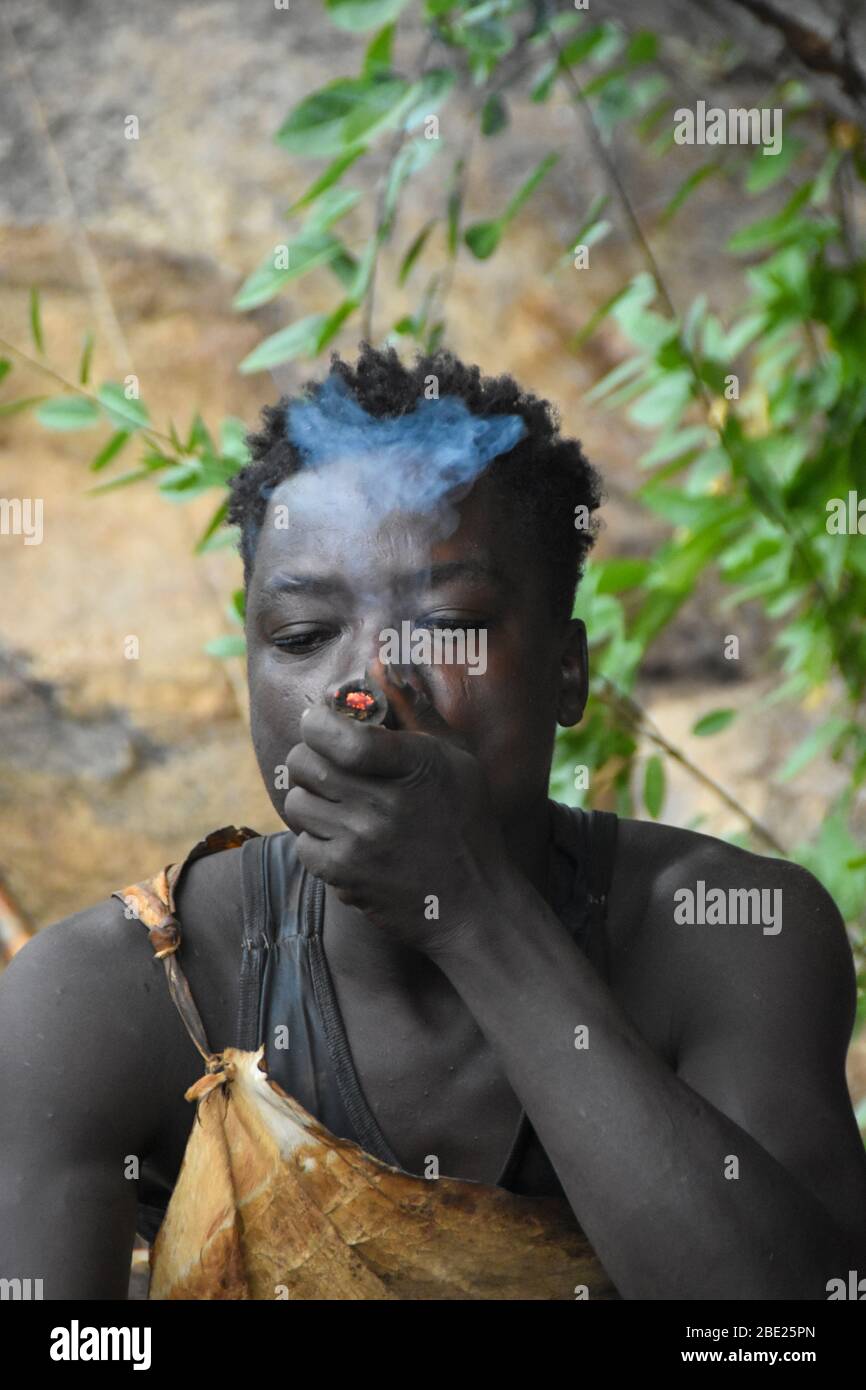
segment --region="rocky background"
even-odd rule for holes
[[[4,0],[0,28],[0,336],[32,357],[27,315],[30,286],[42,291],[47,363],[74,376],[85,328],[96,329],[95,380],[136,372],[157,424],[186,426],[197,408],[212,427],[227,413],[254,423],[261,405],[310,376],[309,363],[242,378],[236,365],[265,334],[334,301],[327,271],[291,283],[289,293],[250,315],[234,313],[230,301],[243,279],[287,233],[284,211],[324,165],[288,157],[272,138],[291,106],[330,77],[355,73],[364,41],[330,27],[317,0],[292,0],[288,12],[265,0],[153,0],[123,7],[109,0]],[[191,548],[214,502],[175,508],[145,484],[97,498],[87,495],[94,434],[48,434],[26,414],[0,418],[0,494],[44,497],[46,534],[41,547],[0,536],[0,894],[8,930],[36,930],[179,858],[204,832],[229,822],[279,829],[250,751],[241,662],[217,662],[202,651],[206,640],[228,630],[224,604],[240,580],[240,562],[230,551],[196,559]],[[562,100],[536,107],[525,96],[513,102],[509,134],[473,145],[469,220],[496,212],[552,143],[562,157],[490,262],[461,258],[451,297],[448,345],[489,372],[510,371],[535,391],[559,402],[566,430],[579,436],[607,479],[610,497],[601,553],[647,553],[663,533],[628,499],[645,435],[582,400],[588,387],[621,356],[625,345],[609,327],[577,356],[566,345],[577,329],[639,263],[623,228],[592,253],[592,269],[578,274],[556,264],[604,180],[576,113]],[[788,844],[809,834],[840,783],[832,763],[781,789],[771,779],[789,748],[820,718],[820,710],[764,711],[710,741],[690,736],[693,720],[721,704],[747,708],[768,688],[767,633],[758,611],[737,613],[741,662],[724,661],[721,640],[730,627],[710,582],[652,653],[639,694],[664,732]],[[750,105],[782,63],[796,76],[803,70],[777,31],[736,0],[644,0],[637,15],[626,0],[592,0],[592,14],[665,34],[665,62],[687,105],[703,95],[718,105]],[[723,184],[710,180],[671,226],[658,218],[684,173],[627,141],[616,141],[615,156],[677,304],[704,288],[722,316],[741,296],[741,285],[721,247],[741,215]],[[664,819],[687,824],[698,814],[715,833],[739,829],[736,818],[688,776],[673,774]],[[392,267],[429,213],[421,181],[409,192],[391,250]],[[379,273],[374,336],[413,304],[387,271]],[[831,38],[840,5],[803,3],[780,9]],[[728,44],[741,54],[723,85],[706,89],[705,55]],[[467,145],[468,113],[451,104],[441,119],[443,138],[455,151]],[[49,390],[41,373],[15,357],[15,395]],[[370,233],[371,206],[365,198],[342,226],[351,245]],[[812,78],[843,117],[852,101],[832,75]],[[413,61],[421,36],[403,22],[398,58]],[[852,62],[860,62],[866,25],[856,6]],[[371,188],[376,160],[352,170],[354,185]],[[866,1094],[866,1067],[852,1055],[852,1089]],[[335,345],[350,356],[359,330],[353,319]],[[122,645],[129,634],[139,637],[140,659],[125,660]],[[138,116],[140,139],[124,139],[124,118]]]

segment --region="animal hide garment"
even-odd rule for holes
[[[611,1299],[618,1297],[566,1203],[557,1197],[529,1197],[468,1180],[419,1178],[382,1163],[352,1142],[335,1137],[266,1075],[263,1048],[256,1052],[225,1049],[218,1065],[185,1093],[197,1106],[197,1115],[169,1207],[151,1252],[150,1299],[385,1300]]]

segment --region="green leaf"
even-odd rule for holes
[[[741,229],[728,240],[727,249],[735,253],[749,253],[767,247],[777,246],[783,238],[799,234],[804,228],[808,230],[814,225],[810,220],[798,217],[799,210],[808,202],[812,192],[812,183],[806,183],[798,189],[780,213],[754,222]]]
[[[647,761],[645,769],[643,795],[645,805],[648,812],[653,819],[658,819],[664,803],[665,795],[665,773],[661,758],[657,755],[652,755]]]
[[[393,42],[396,26],[393,22],[386,25],[376,34],[367,47],[362,68],[362,77],[370,76],[379,71],[386,71],[390,69],[392,61]]]
[[[600,324],[626,297],[631,291],[631,286],[625,286],[613,294],[592,314],[587,322],[572,338],[569,345],[572,349],[577,350],[585,344]]]
[[[89,329],[85,334],[81,359],[79,369],[79,383],[82,385],[87,385],[89,379],[94,343],[94,335]]]
[[[248,428],[244,421],[235,417],[225,417],[220,426],[220,452],[223,457],[236,461],[242,467],[249,462],[249,450],[246,440]]]
[[[499,92],[494,92],[488,97],[483,106],[481,114],[480,127],[482,135],[487,136],[494,135],[507,126],[509,120],[507,107]]]
[[[404,79],[388,78],[376,75],[358,79],[336,79],[300,102],[289,115],[276,134],[276,142],[290,153],[312,157],[319,156],[348,155],[361,140],[392,115],[409,90],[409,84]]]
[[[301,239],[305,244],[346,215],[359,201],[362,195],[359,189],[347,187],[333,187],[325,191],[313,206],[313,210],[306,219]]]
[[[502,225],[499,220],[475,223],[465,230],[464,237],[465,242],[477,259],[485,259],[492,255],[499,243],[502,233]]]
[[[0,417],[6,417],[26,410],[46,400],[45,395],[39,395],[27,398],[21,398],[0,404]]]
[[[126,398],[124,386],[116,383],[105,383],[97,392],[98,399],[106,416],[116,429],[124,429],[132,431],[148,427],[150,420],[146,406],[139,400]]]
[[[764,313],[759,312],[747,315],[729,329],[724,342],[724,357],[730,362],[735,358],[764,330],[766,323],[766,317]]]
[[[692,727],[692,734],[700,736],[706,736],[714,734],[726,728],[736,717],[738,711],[731,709],[719,709],[709,713],[698,720]]]
[[[665,431],[652,447],[639,459],[639,467],[643,469],[650,468],[707,447],[712,441],[712,434],[706,425],[688,427],[681,430]]]
[[[536,188],[549,171],[559,161],[559,155],[553,152],[544,157],[508,204],[504,212],[499,219],[503,227],[510,222],[529,199]]]
[[[681,184],[662,212],[662,221],[669,221],[683,205],[694,191],[709,177],[719,172],[722,166],[719,161],[712,161],[704,164],[690,174]]]
[[[367,291],[378,254],[381,242],[380,233],[374,233],[368,240],[360,259],[357,263],[354,276],[348,288],[348,298],[355,306],[362,300]]]
[[[597,575],[600,570],[597,588],[599,594],[618,593],[634,587],[643,582],[650,568],[650,561],[629,557],[621,557],[594,564],[592,569]]]
[[[291,216],[304,207],[314,203],[319,196],[338,181],[342,175],[366,150],[366,145],[358,144],[341,154],[331,162],[321,176],[312,183],[305,193],[287,209],[286,216]]]
[[[671,429],[677,425],[692,396],[693,380],[691,373],[685,370],[668,372],[658,381],[629,408],[628,415],[636,423],[649,427],[664,425]]]
[[[609,201],[609,195],[601,194],[594,197],[582,222],[570,242],[571,248],[580,243],[588,244],[587,239],[590,233],[595,233],[593,240],[599,239],[596,228],[601,227],[607,228],[609,224],[599,221],[601,213]]]
[[[778,780],[784,782],[793,778],[815,757],[839,737],[849,726],[849,722],[840,718],[832,718],[811,732],[791,753],[778,774]]]
[[[327,322],[327,316],[323,314],[314,314],[305,317],[265,339],[239,365],[238,370],[244,375],[268,369],[301,356],[314,357],[318,349],[317,344]]]
[[[859,859],[862,852],[862,843],[855,840],[847,820],[845,803],[850,796],[850,791],[830,814],[824,814],[817,839],[810,844],[797,846],[791,856],[813,873],[825,886],[836,901],[842,914],[848,922],[859,919],[866,904],[866,867],[851,870],[851,862]]]
[[[620,363],[596,383],[584,397],[587,402],[595,402],[601,400],[645,368],[646,364],[644,357],[634,355]]]
[[[626,60],[631,64],[636,65],[651,62],[658,54],[658,37],[654,32],[647,30],[636,31],[631,39],[626,50]]]
[[[441,107],[456,81],[456,71],[448,68],[429,69],[409,90],[405,104],[405,109],[401,109],[400,114],[405,130],[411,130]],[[423,142],[428,147],[432,145],[433,149],[428,151],[428,157],[438,153],[438,141],[425,138]]]
[[[465,160],[461,159],[455,162],[452,178],[452,185],[449,192],[447,206],[448,235],[447,240],[449,257],[453,258],[457,253],[459,234],[459,226],[462,207],[462,191],[460,180],[465,164]]]
[[[801,138],[783,134],[781,149],[776,155],[767,154],[764,148],[757,149],[752,158],[746,180],[746,190],[751,194],[757,194],[772,186],[788,173],[797,157],[801,154],[805,147],[805,143]]]
[[[100,411],[95,401],[83,396],[59,396],[45,401],[36,412],[36,418],[43,427],[54,430],[68,431],[91,428],[100,423]]]
[[[387,236],[390,232],[391,222],[401,188],[413,176],[424,168],[434,158],[441,152],[441,142],[422,139],[414,140],[403,146],[393,161],[388,174],[382,206],[382,237]]]
[[[44,341],[42,324],[40,292],[35,286],[30,289],[29,306],[29,316],[31,336],[35,346],[40,355],[44,355]]]
[[[540,68],[530,92],[530,98],[534,103],[539,104],[546,102],[559,75],[559,66],[556,60],[550,60]]]
[[[288,266],[278,268],[275,263],[277,247],[248,278],[239,289],[233,300],[233,308],[239,311],[245,311],[258,306],[274,298],[287,283],[320,265],[326,264],[340,254],[342,247],[341,242],[325,231],[316,231],[302,236],[286,247]]]
[[[403,78],[387,78],[379,77],[368,81],[370,88],[363,101],[358,102],[346,116],[343,127],[343,138],[346,143],[354,143],[363,138],[370,141],[381,132],[397,124],[404,118],[418,91],[420,84],[408,84]]]
[[[201,540],[195,548],[195,553],[201,554],[231,547],[238,548],[240,536],[240,528],[235,525],[218,527],[214,534],[206,540]]]
[[[131,436],[130,432],[121,430],[113,434],[105,445],[94,458],[89,465],[91,471],[99,471],[114,459],[123,448]]]
[[[194,553],[201,554],[209,548],[209,543],[222,525],[226,517],[228,508],[228,499],[220,503],[212,515],[194,548]]]
[[[585,19],[582,13],[571,11],[555,14],[541,22],[540,17],[541,6],[539,7],[538,26],[529,39],[527,44],[531,47],[549,46],[549,36],[566,32],[585,23]],[[452,5],[455,0],[449,0]]]
[[[228,615],[234,621],[243,624],[245,617],[245,592],[243,588],[238,588],[233,591],[230,603],[228,609]]]
[[[152,476],[152,469],[142,468],[117,477],[108,482],[87,490],[90,495],[100,495],[124,487]]]
[[[334,24],[351,32],[364,32],[381,25],[386,24],[398,17],[409,0],[325,0],[325,8]]]
[[[182,452],[190,454],[202,451],[210,455],[214,454],[214,445],[212,437],[203,420],[200,413],[196,412]]]
[[[208,654],[220,659],[225,659],[233,657],[243,657],[246,652],[246,644],[244,634],[227,634],[208,641],[204,649]]]
[[[346,250],[345,246],[341,246],[340,252],[331,260],[327,264],[327,268],[337,279],[345,291],[350,292],[358,274],[358,259]]]
[[[345,320],[357,309],[359,302],[357,298],[350,297],[346,299],[326,318],[318,337],[316,345],[316,354],[320,353],[336,335]]]
[[[558,154],[551,153],[544,158],[510,201],[504,211],[498,218],[473,224],[464,234],[464,240],[477,259],[486,259],[495,251],[504,230],[531,196],[537,186],[558,160]]]
[[[12,362],[8,359],[2,358],[0,361],[0,383],[8,375],[12,368]]]
[[[603,23],[581,33],[561,48],[559,58],[560,66],[564,67],[581,63],[601,48],[609,43],[612,26]]]
[[[424,225],[413,240],[404,257],[398,273],[398,285],[403,286],[426,243],[432,230],[437,224],[439,218],[432,218]]]
[[[444,339],[445,327],[445,322],[440,320],[433,324],[425,342],[424,347],[425,352],[431,355],[436,352]]]

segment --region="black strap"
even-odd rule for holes
[[[236,1035],[238,1050],[255,1051],[259,1046],[260,1005],[265,955],[269,945],[264,865],[267,836],[260,836],[257,840],[246,841],[241,850],[241,863],[243,910],[243,936]]]
[[[616,854],[618,818],[614,813],[593,809],[589,814],[588,829],[589,844],[587,858],[588,912],[591,936],[596,938],[600,945],[605,979],[609,979],[609,942],[606,927],[606,911]]]

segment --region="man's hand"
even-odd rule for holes
[[[334,887],[340,900],[359,909],[398,941],[434,957],[467,928],[477,908],[511,872],[483,772],[476,758],[464,749],[432,707],[424,710],[423,726],[439,728],[440,734],[421,732],[406,695],[390,686],[388,693],[403,723],[414,723],[412,730],[370,727],[318,705],[305,712],[301,725],[303,741],[292,750],[287,761],[291,785],[285,801],[285,822],[298,835],[297,850],[307,869]]]

